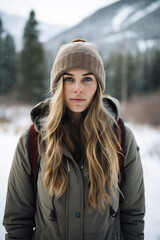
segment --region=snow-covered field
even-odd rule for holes
[[[144,172],[146,199],[145,236],[145,240],[160,240],[160,128],[155,128],[143,125],[140,125],[128,123],[127,124],[133,131],[139,146],[140,146],[141,152],[142,161]],[[23,107],[23,115],[21,110],[17,110],[17,112],[15,115],[16,109],[13,109],[14,114],[15,118],[12,118],[12,120],[9,124],[4,123],[0,125],[0,152],[1,156],[0,167],[0,222],[2,223],[6,195],[7,185],[7,181],[12,160],[12,159],[18,139],[24,129],[30,124],[29,117],[29,108],[25,109]],[[5,239],[4,235],[5,231],[1,223],[0,228],[0,239],[3,240]],[[12,109],[10,109],[10,116],[12,116]],[[1,115],[3,110],[0,106]],[[23,118],[19,118],[21,114]]]

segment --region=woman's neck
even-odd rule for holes
[[[82,115],[84,115],[80,112],[73,112],[68,109],[67,111],[67,115],[69,120],[72,124],[78,125],[81,121],[82,119]]]

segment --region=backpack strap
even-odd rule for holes
[[[38,174],[40,166],[39,158],[38,147],[38,137],[39,135],[37,131],[35,130],[34,125],[35,124],[32,124],[29,129],[28,131],[27,146],[28,154],[31,167],[31,180],[33,185],[34,191],[34,196],[36,200],[37,190],[37,184]],[[52,221],[56,221],[56,212],[54,204],[54,196],[53,194],[52,201],[52,207],[50,212],[49,219]]]
[[[35,190],[35,195],[36,193],[36,188],[38,176],[39,169],[40,165],[38,159],[39,159],[38,146],[38,132],[35,130],[34,125],[35,124],[32,124],[29,129],[28,131],[27,146],[28,154],[31,167],[31,179],[33,186]]]

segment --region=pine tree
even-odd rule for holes
[[[4,39],[3,49],[4,51],[4,65],[5,83],[6,89],[7,89],[15,83],[16,79],[16,54],[14,41],[11,35],[9,34],[8,33]]]
[[[135,94],[139,94],[138,95],[143,93],[143,66],[142,68],[143,64],[143,55],[142,53],[138,51],[135,56],[134,58],[135,66],[135,86],[136,86],[135,90]]]
[[[119,100],[123,100],[123,96],[122,91],[123,93],[123,88],[122,84],[126,83],[126,71],[125,66],[126,68],[124,61],[124,56],[120,53],[118,53],[116,58],[115,73],[114,81],[115,85],[114,83],[114,87],[116,90],[116,96]],[[125,77],[125,81],[124,79]],[[126,90],[126,87],[125,88]],[[126,96],[126,93],[125,94]]]
[[[38,38],[39,37],[39,33],[37,29],[38,25],[38,24],[35,18],[35,14],[34,11],[31,11],[30,14],[28,21],[26,23],[23,36],[23,48],[19,58],[20,62],[19,66],[20,76],[18,88],[19,90],[19,95],[23,100],[30,101],[38,101],[43,99],[45,94],[45,61],[44,49]]]
[[[145,52],[143,55],[143,63],[142,67],[143,79],[142,77],[143,83],[143,92],[146,93],[150,92],[152,89],[151,73],[150,66],[149,57],[150,59],[150,53],[148,56],[148,52]]]
[[[105,61],[104,62],[104,66],[106,74],[106,82],[105,93],[107,94],[114,95],[114,91],[112,91],[113,87],[113,80],[114,74],[113,65],[115,58],[114,54],[111,54],[107,60]]]
[[[120,83],[119,78],[121,75],[122,74],[118,71],[122,71],[121,70],[118,65],[120,64],[119,60],[120,56],[114,53],[112,53],[109,57],[107,61],[104,64],[106,75],[106,88],[105,93],[109,94],[119,99],[120,99],[121,95],[121,81]]]
[[[3,89],[4,74],[3,67],[4,63],[3,54],[3,31],[4,33],[2,21],[0,18],[0,94],[2,94],[4,90]]]
[[[153,55],[151,67],[151,73],[152,79],[151,77],[152,83],[152,90],[156,90],[156,89],[160,88],[160,52],[159,50],[155,50]]]
[[[7,91],[10,87],[11,86],[15,83],[16,79],[16,54],[14,41],[11,35],[10,34],[6,34],[4,30],[2,25],[2,21],[0,19],[0,93],[2,94]]]
[[[128,95],[128,99],[133,96],[136,92],[137,91],[136,87],[137,87],[136,83],[137,69],[135,61],[135,57],[132,56],[131,53],[128,53],[127,57],[126,55],[127,61],[127,81],[128,89],[127,88]]]

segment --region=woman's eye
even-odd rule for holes
[[[85,82],[89,82],[92,81],[92,78],[88,77],[86,77],[83,79]]]
[[[65,77],[64,80],[65,81],[69,82],[74,80],[73,79],[72,77]]]

